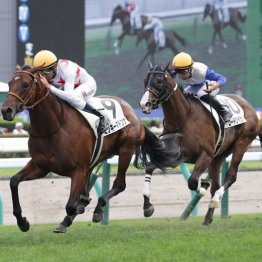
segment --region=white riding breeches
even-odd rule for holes
[[[184,93],[186,94],[190,94],[198,97],[199,98],[200,98],[205,95],[207,95],[207,93],[202,89],[206,89],[206,84],[202,84],[204,85],[198,87],[192,86],[188,86],[184,89]],[[210,94],[210,95],[215,96],[219,91],[219,89],[217,89],[213,91]]]

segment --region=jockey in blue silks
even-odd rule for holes
[[[180,78],[186,85],[184,92],[186,94],[191,94],[198,97],[198,98],[207,103],[212,105],[218,113],[223,119],[225,123],[229,121],[232,115],[228,110],[228,106],[222,104],[217,100],[215,96],[219,92],[220,88],[226,84],[227,80],[223,75],[217,73],[212,69],[203,63],[198,62],[194,62],[191,56],[185,52],[181,52],[174,57],[172,62],[172,66],[171,73],[174,77],[177,73]]]

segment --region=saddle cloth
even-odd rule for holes
[[[102,113],[105,117],[105,121],[109,121],[109,128],[100,136],[98,136],[97,131],[98,126],[100,121],[99,117],[95,115],[82,110],[78,110],[86,119],[90,125],[97,139],[95,145],[90,163],[90,168],[94,167],[97,163],[103,146],[104,137],[118,131],[119,130],[130,124],[130,123],[125,117],[123,113],[122,107],[120,106],[119,102],[113,99],[106,98],[102,98],[94,97],[91,102],[90,105],[94,108]]]
[[[200,101],[205,107],[205,108],[212,113],[212,116],[217,124],[219,131],[219,133],[215,148],[215,155],[217,155],[222,144],[224,139],[224,129],[239,125],[246,122],[246,120],[244,116],[244,112],[237,102],[230,98],[226,96],[220,95],[216,95],[216,99],[222,104],[228,106],[228,108],[232,115],[231,119],[225,125],[223,121],[219,116],[216,110],[212,107],[212,112],[211,112],[211,108],[209,104],[206,103],[201,100]]]
[[[105,116],[105,121],[109,122],[109,128],[102,135],[102,136],[106,136],[116,132],[126,126],[130,124],[130,123],[125,117],[123,113],[122,107],[120,106],[119,102],[113,99],[107,98],[102,98],[94,97],[91,102],[90,105],[100,112],[102,114]],[[97,129],[100,121],[99,117],[95,115],[82,110],[78,110],[85,118],[88,122],[92,128],[96,137],[98,137],[97,133]]]

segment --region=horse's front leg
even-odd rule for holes
[[[44,177],[47,175],[47,171],[41,169],[30,160],[26,166],[20,171],[10,179],[10,187],[12,196],[13,208],[13,213],[17,220],[17,224],[22,232],[27,232],[30,228],[30,224],[26,218],[22,216],[22,210],[20,204],[19,198],[18,187],[20,182],[32,180]]]
[[[151,179],[153,172],[155,169],[156,168],[155,165],[147,165],[145,169],[144,186],[143,190],[144,204],[143,206],[144,214],[145,217],[151,217],[154,212],[154,208],[153,203],[152,205],[150,201],[151,191]]]
[[[216,191],[212,199],[209,206],[212,207],[218,207],[221,200],[225,191],[226,190],[236,181],[237,177],[237,173],[239,165],[248,147],[251,142],[249,138],[244,138],[245,142],[241,140],[239,143],[235,143],[234,146],[232,154],[232,158],[229,169],[226,174],[225,180],[223,185]]]
[[[117,175],[112,187],[112,189],[107,192],[102,196],[98,198],[98,203],[94,211],[93,218],[93,222],[99,222],[102,220],[103,216],[103,208],[108,202],[111,198],[124,191],[126,187],[126,182],[125,180],[126,176],[126,172],[131,161],[133,155],[134,149],[130,154],[130,151],[126,152],[119,152],[119,159]],[[130,147],[130,145],[127,146]]]
[[[124,38],[126,34],[124,31],[116,40],[113,45],[114,49],[116,55],[119,55],[120,51],[120,48],[122,44]]]
[[[199,179],[202,174],[206,171],[210,164],[212,159],[211,160],[210,154],[205,151],[203,151],[199,156],[196,161],[192,172],[191,175],[188,180],[188,186],[190,190],[197,191],[197,192],[200,190],[199,185]]]

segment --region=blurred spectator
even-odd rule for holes
[[[28,135],[28,133],[25,129],[24,131],[24,126],[22,122],[17,122],[15,125],[15,127],[12,132],[13,135]]]
[[[241,84],[239,84],[235,87],[234,91],[234,95],[235,94],[239,96],[243,97],[243,88]]]
[[[0,135],[2,135],[6,134],[8,130],[6,130],[8,129],[0,126]]]

